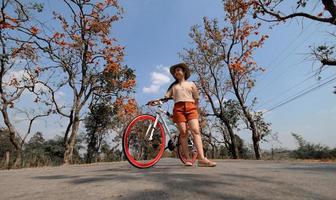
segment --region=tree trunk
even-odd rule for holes
[[[15,160],[13,166],[15,168],[21,168],[22,166],[22,149],[18,148],[20,149],[16,149],[16,153],[15,156],[16,154]]]
[[[17,137],[17,133],[14,127],[10,121],[7,110],[8,103],[4,103],[2,108],[1,110],[3,117],[5,123],[8,129],[9,133],[9,137],[11,142],[15,148],[16,154],[16,156],[13,167],[16,168],[18,168],[22,166],[22,148],[17,140],[16,135]],[[2,98],[4,99],[3,96]]]
[[[233,74],[232,70],[229,67],[229,72],[231,80],[232,85],[234,90],[235,95],[239,103],[244,115],[248,121],[248,125],[249,127],[252,132],[252,138],[254,147],[255,155],[256,159],[259,160],[261,159],[260,152],[259,143],[259,139],[257,131],[254,120],[253,120],[251,115],[248,111],[245,105],[245,102],[239,90],[239,86],[237,85],[237,81]],[[226,63],[230,63],[228,58],[228,62]]]
[[[8,151],[6,151],[5,156],[5,167],[8,169],[10,169],[10,152]]]
[[[231,146],[230,144],[231,149],[230,150],[232,154],[233,159],[239,159],[238,149],[238,145],[237,147],[235,136],[233,131],[231,127],[229,129],[229,133],[231,140]]]
[[[248,126],[249,128],[252,132],[252,137],[254,149],[256,159],[259,160],[261,159],[259,143],[259,137],[255,123],[251,115],[247,109],[244,102],[242,97],[240,95],[238,88],[235,84],[236,81],[235,80],[230,70],[231,79],[233,84],[234,91],[239,103],[244,115],[246,118],[248,122]]]
[[[79,127],[79,112],[75,112],[75,115],[73,121],[71,132],[71,134],[69,138],[65,143],[64,160],[64,165],[72,164],[73,162],[73,151],[76,143],[76,139]]]
[[[244,113],[246,116],[249,122],[249,125],[252,132],[252,139],[254,148],[255,156],[256,159],[259,160],[261,159],[260,148],[259,144],[260,138],[256,128],[255,123],[252,118],[252,116],[248,112],[245,107],[243,109]]]
[[[211,144],[212,148],[212,158],[215,159],[216,157],[216,145],[215,144]]]
[[[244,114],[246,117],[249,123],[250,130],[252,131],[252,139],[254,148],[255,156],[256,159],[259,160],[261,159],[260,148],[259,144],[260,138],[256,128],[255,123],[252,118],[252,116],[248,112],[245,107],[241,108],[243,109]]]
[[[262,159],[261,158],[259,143],[259,137],[256,137],[255,134],[257,133],[253,133],[252,139],[253,141],[254,150],[256,159],[258,160]]]
[[[91,133],[90,139],[88,143],[88,144],[86,163],[92,163],[95,158],[96,158],[96,150],[97,142],[97,138],[95,133]]]
[[[230,149],[228,150],[230,150],[232,154],[232,158],[235,159],[239,159],[238,148],[237,144],[236,143],[235,135],[231,126],[228,120],[223,117],[222,116],[222,120],[226,126],[228,130],[230,136],[231,142]]]

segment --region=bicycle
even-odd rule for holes
[[[167,102],[170,99],[163,98],[158,100],[156,100],[154,104],[152,100],[145,105],[148,106],[157,106],[156,116],[148,114],[143,114],[136,117],[131,121],[125,129],[122,142],[124,154],[129,163],[135,167],[143,169],[154,166],[162,157],[165,150],[168,149],[173,152],[176,146],[179,158],[184,164],[188,161],[194,163],[197,157],[197,151],[193,141],[192,135],[188,129],[188,143],[189,155],[185,155],[180,144],[180,135],[174,134],[171,133],[163,116],[165,114],[170,119],[172,115],[167,111],[162,108],[163,103]],[[166,147],[166,136],[168,133],[169,139]]]

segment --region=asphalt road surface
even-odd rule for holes
[[[231,199],[236,200],[249,199],[278,199],[284,200],[295,199],[299,200],[306,199],[319,200],[317,199],[336,200],[336,163],[316,163],[283,161],[279,162],[275,161],[226,160],[217,160],[218,166],[214,168],[188,167],[183,166],[178,159],[163,159],[154,167],[146,170],[136,169],[126,162],[112,163],[103,163],[88,165],[78,165],[55,167],[22,169],[16,170],[0,170],[0,200],[12,200],[30,199],[35,200],[58,199],[62,200],[73,199],[79,199],[83,200],[90,199],[96,200],[103,199],[142,199],[146,200],[153,199],[157,200],[166,199]]]

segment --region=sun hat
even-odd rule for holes
[[[173,76],[176,79],[174,75],[175,69],[179,67],[182,68],[185,74],[185,77],[184,77],[186,81],[190,76],[191,74],[189,67],[188,68],[187,64],[183,63],[179,63],[177,64],[176,64],[170,67],[170,72]]]

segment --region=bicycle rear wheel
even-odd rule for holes
[[[198,153],[195,145],[193,141],[193,135],[190,133],[188,136],[188,157],[186,154],[183,150],[180,140],[181,136],[179,134],[178,143],[178,149],[177,149],[180,160],[185,164],[188,161],[192,163],[196,163],[195,162],[197,158]]]
[[[155,121],[155,117],[148,115],[140,115],[131,121],[125,130],[123,137],[123,150],[126,157],[129,162],[134,166],[138,168],[147,168],[151,167],[157,163],[161,158],[165,148],[165,135],[163,127],[159,121],[156,126],[157,127],[153,127]]]

